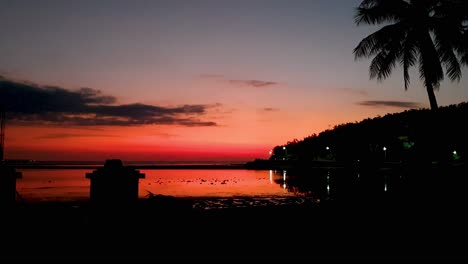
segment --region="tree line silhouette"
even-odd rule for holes
[[[372,164],[386,162],[427,164],[432,163],[457,163],[466,161],[468,144],[467,142],[468,128],[463,122],[468,114],[468,101],[459,104],[440,107],[438,111],[434,111],[427,109],[414,109],[372,118],[368,118],[358,122],[337,125],[332,129],[328,129],[318,134],[313,134],[301,140],[295,139],[284,145],[275,146],[269,159],[274,160],[318,161],[325,160],[349,163]]]

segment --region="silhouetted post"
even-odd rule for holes
[[[21,172],[17,172],[14,167],[9,166],[5,164],[0,164],[0,204],[1,208],[10,208],[14,206],[16,202],[16,179],[21,178],[22,176]]]
[[[86,178],[91,179],[90,188],[90,199],[94,204],[105,205],[128,205],[138,201],[138,186],[140,178],[145,178],[145,175],[132,168],[124,166],[121,160],[117,159],[106,160],[106,161],[103,167],[98,168],[91,173],[86,173]]]

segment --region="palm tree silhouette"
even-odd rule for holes
[[[420,78],[427,89],[431,110],[437,110],[438,106],[434,90],[438,89],[441,82],[444,78],[444,72],[453,81],[459,81],[462,75],[461,64],[468,64],[468,33],[466,28],[467,14],[467,0],[363,0],[356,10],[355,22],[358,26],[362,24],[372,25],[386,23],[382,28],[363,39],[354,50],[355,59],[373,57],[369,70],[370,78],[380,81],[388,77],[397,63],[403,67],[405,91],[407,90],[410,82],[409,68],[419,63]]]

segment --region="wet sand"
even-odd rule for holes
[[[467,244],[466,239],[468,232],[467,218],[461,209],[462,203],[457,201],[450,203],[441,200],[385,201],[368,201],[363,203],[338,202],[334,201],[308,202],[258,203],[239,198],[237,202],[243,206],[215,206],[209,203],[234,204],[235,200],[218,201],[211,199],[176,198],[168,196],[158,196],[151,199],[141,199],[136,206],[127,207],[118,205],[101,207],[93,206],[87,202],[45,203],[21,205],[2,214],[2,239],[7,242],[0,249],[0,260],[30,260],[35,262],[41,260],[79,261],[102,260],[173,260],[219,260],[223,261],[272,260],[290,261],[297,260],[377,260],[395,261],[408,260],[468,260]],[[196,207],[202,202],[211,206]]]

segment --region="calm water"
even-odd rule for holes
[[[468,183],[465,171],[450,171],[414,170],[410,172],[404,172],[400,170],[382,170],[363,172],[341,169],[315,169],[304,172],[232,169],[234,170],[171,169],[163,170],[139,170],[147,176],[139,181],[139,197],[144,198],[151,194],[158,195],[168,195],[176,197],[190,197],[228,199],[237,197],[263,199],[289,199],[299,197],[306,197],[316,202],[327,199],[353,201],[362,201],[388,197],[405,199],[410,196],[444,197],[465,194],[464,186]],[[23,178],[17,180],[17,190],[25,202],[89,200],[90,181],[84,176],[93,169],[22,169]]]
[[[287,187],[288,176],[286,172],[279,171],[249,170],[194,170],[182,169],[180,170],[139,170],[147,176],[139,181],[139,196],[144,197],[151,193],[179,197],[231,197],[235,196],[254,197],[289,197],[298,195]],[[89,199],[90,180],[85,178],[85,174],[93,171],[84,169],[22,169],[23,178],[17,180],[17,190],[24,200],[33,202],[40,201],[60,201],[83,200]]]

